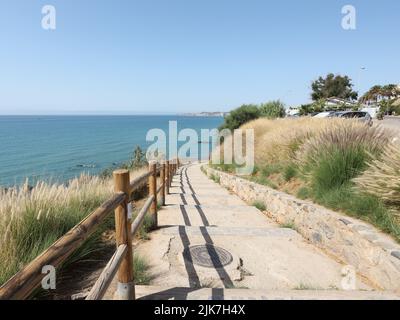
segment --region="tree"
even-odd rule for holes
[[[380,85],[376,85],[372,87],[360,98],[360,102],[366,103],[371,102],[379,106],[382,114],[391,114],[398,111],[396,106],[396,102],[400,97],[400,89],[398,85],[392,84],[382,86]]]
[[[285,105],[279,100],[275,100],[277,101],[271,101],[267,103],[261,104],[259,108],[262,116],[272,119],[278,118],[282,118],[285,116],[286,112]]]
[[[312,113],[313,111],[314,113],[313,109],[313,105],[311,104],[304,104],[300,106],[299,111],[300,116],[304,116]]]
[[[146,159],[145,154],[141,148],[140,146],[136,146],[135,151],[134,149],[133,155],[131,160],[130,165],[132,168],[139,168],[146,165],[147,163]]]
[[[335,97],[337,98],[355,100],[358,98],[358,92],[353,91],[353,87],[352,80],[347,76],[335,75],[331,73],[324,78],[320,77],[311,84],[312,92],[311,96],[313,101]]]
[[[384,86],[383,85],[381,92],[382,97],[383,97],[390,100],[400,97],[400,87],[394,84],[389,84]]]
[[[238,128],[244,124],[245,123],[255,119],[259,118],[261,114],[260,110],[257,105],[249,104],[251,105],[243,105],[240,107],[230,112],[230,114],[226,116],[223,125],[220,126],[219,130],[225,129],[229,129],[232,131]]]
[[[376,103],[378,102],[381,96],[382,92],[382,86],[378,85],[375,85],[360,98],[361,103],[362,102],[366,102],[373,101]]]

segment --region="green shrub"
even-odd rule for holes
[[[220,183],[220,176],[213,174],[211,174],[210,177],[210,179],[217,183]]]
[[[364,150],[360,148],[350,148],[342,150],[333,147],[331,150],[325,150],[321,152],[319,161],[315,163],[310,167],[311,187],[315,194],[322,194],[332,189],[338,188],[345,184],[360,173],[366,167],[366,161],[368,157]]]
[[[297,231],[297,228],[294,221],[292,220],[287,222],[286,222],[280,225],[281,228],[285,228],[290,229]]]
[[[253,206],[257,208],[258,210],[262,211],[266,211],[266,207],[264,203],[260,201],[255,201],[253,204]]]
[[[135,254],[133,259],[134,259],[133,263],[134,271],[134,276],[135,284],[138,285],[149,285],[152,279],[152,278],[149,273],[150,266],[149,265],[146,260],[145,260],[140,256],[136,254]]]
[[[220,170],[226,172],[233,173],[237,167],[235,164],[221,164],[219,167]]]
[[[219,170],[225,172],[234,173],[235,171],[238,167],[235,163],[229,164],[222,163],[220,164],[211,164],[210,167],[216,170]]]
[[[297,195],[298,198],[303,200],[308,199],[311,197],[311,193],[310,189],[306,187],[303,187],[298,190]]]
[[[250,181],[263,185],[264,185],[276,190],[277,189],[278,189],[277,185],[275,184],[266,177],[264,176],[254,176],[256,177],[252,177],[251,176]]]
[[[148,214],[144,217],[142,225],[139,230],[138,233],[138,237],[141,239],[146,240],[150,239],[149,234],[155,228],[155,224],[154,217],[149,214]],[[135,213],[132,218],[132,222],[133,221],[136,219],[137,215],[137,213]]]
[[[293,179],[297,175],[297,171],[296,167],[292,164],[289,165],[284,168],[283,175],[283,177],[286,182],[288,182]]]
[[[277,100],[275,101],[271,101],[260,105],[260,109],[261,115],[270,119],[282,118],[285,117],[286,111],[285,106],[281,101]]]
[[[400,242],[400,225],[396,222],[395,217],[391,211],[387,209],[381,200],[374,196],[363,193],[356,192],[352,184],[349,183],[315,196],[315,201],[327,207],[337,211],[342,211],[357,218],[360,218],[377,226],[383,231],[392,234]]]
[[[254,120],[260,117],[261,113],[257,105],[253,105],[251,104],[249,105],[243,105],[240,107],[230,112],[230,114],[226,116],[223,125],[219,128],[220,130],[224,129],[228,129],[232,131],[239,128],[239,127],[248,122],[252,120]]]
[[[253,175],[257,175],[260,171],[260,169],[258,165],[254,165],[253,174]]]
[[[268,177],[272,175],[273,174],[279,173],[281,170],[281,166],[278,164],[271,164],[264,166],[261,171],[261,173],[264,177]]]

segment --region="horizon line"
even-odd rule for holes
[[[187,112],[165,113],[149,113],[147,114],[143,113],[133,114],[135,113],[127,114],[94,114],[89,114],[91,113],[85,114],[81,114],[77,113],[71,114],[21,114],[0,114],[0,116],[165,116],[184,115],[188,115],[188,116],[197,114],[206,113],[228,113],[225,111],[203,111],[201,112]]]

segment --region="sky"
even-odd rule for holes
[[[330,72],[351,76],[356,90],[362,93],[375,84],[400,83],[400,44],[398,40],[400,28],[400,0],[324,0],[282,0],[278,1],[232,0],[139,0],[0,0],[0,114],[161,114],[208,111],[228,111],[245,103],[259,103],[278,98],[290,106],[309,102],[311,81]],[[349,4],[356,8],[356,30],[342,29],[342,7]],[[42,29],[43,5],[53,5],[56,10],[56,30]]]

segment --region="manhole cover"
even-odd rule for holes
[[[220,268],[229,264],[233,261],[233,256],[226,250],[212,245],[206,244],[208,245],[198,245],[189,247],[184,249],[183,255],[184,259],[197,265],[210,268]]]

